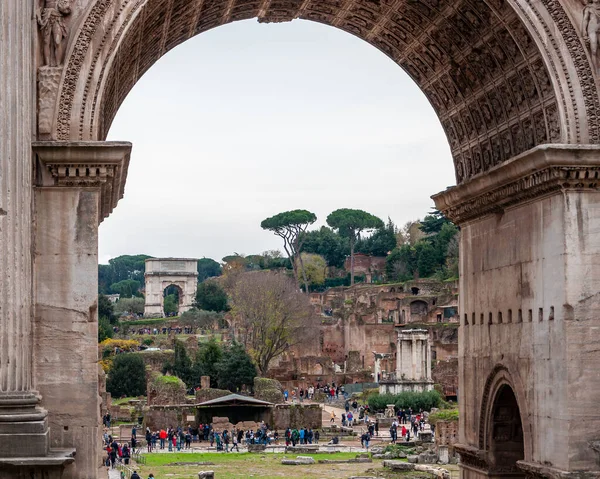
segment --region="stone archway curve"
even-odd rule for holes
[[[493,411],[497,396],[504,386],[508,386],[512,391],[516,399],[518,405],[523,433],[525,460],[526,461],[533,457],[533,431],[532,426],[527,409],[527,404],[525,400],[525,390],[520,380],[514,378],[506,367],[502,365],[496,365],[489,375],[485,384],[481,400],[481,408],[479,418],[479,449],[482,451],[489,451],[490,446],[489,441],[492,424]]]
[[[540,144],[551,143],[600,143],[599,103],[594,74],[587,50],[575,25],[583,10],[569,11],[560,0],[286,0],[91,0],[70,41],[69,52],[58,91],[57,106],[48,139],[64,141],[104,140],[119,106],[140,77],[166,52],[195,35],[233,21],[255,18],[260,22],[280,22],[303,19],[324,23],[351,33],[375,46],[401,66],[421,88],[435,109],[449,140],[454,160],[457,183],[462,182]]]

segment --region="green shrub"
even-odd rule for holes
[[[384,453],[392,453],[392,458],[396,458],[400,456],[400,453],[403,453],[407,455],[411,455],[414,454],[414,448],[400,444],[389,444],[384,448]]]
[[[112,338],[113,334],[113,330],[111,325],[109,321],[106,317],[101,317],[98,322],[98,342],[100,343],[105,340]]]
[[[439,421],[447,421],[458,422],[459,418],[459,409],[451,409],[449,410],[441,410],[436,412],[429,415],[429,422],[435,425]]]
[[[380,395],[376,394],[371,395],[368,400],[369,407],[374,411],[381,412],[385,410],[388,404],[394,404],[397,409],[406,409],[410,408],[415,412],[422,410],[427,411],[439,406],[441,402],[441,396],[436,390],[421,393],[417,392],[404,392],[397,395],[389,394]]]
[[[106,386],[107,391],[115,398],[126,396],[134,397],[146,394],[146,371],[144,363],[139,354],[122,353],[115,356],[113,363],[108,375]]]

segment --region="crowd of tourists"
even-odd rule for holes
[[[392,444],[398,442],[398,432],[400,432],[400,436],[408,442],[411,438],[411,436],[416,437],[420,431],[424,431],[425,422],[425,418],[422,411],[416,414],[415,415],[410,407],[408,410],[401,409],[392,423],[390,427],[390,435]],[[431,424],[431,432],[435,433],[435,426]]]
[[[158,334],[168,335],[172,333],[177,334],[194,334],[196,328],[189,326],[177,326],[173,327],[169,326],[169,327],[156,328],[142,327],[135,329],[131,329],[128,331],[132,334],[143,335],[160,335]]]
[[[291,392],[287,389],[284,390],[283,394],[285,402],[290,401],[294,402],[298,399],[301,403],[305,400],[313,400],[315,396],[315,391],[320,391],[324,394],[326,399],[330,402],[341,397],[346,398],[347,396],[343,385],[337,387],[335,383],[322,385],[318,382],[317,385],[311,385],[305,388],[294,388]]]
[[[128,465],[130,462],[132,454],[132,447],[129,442],[120,443],[113,438],[108,432],[105,428],[103,438],[106,455],[104,461],[105,465],[114,468],[118,462]]]
[[[320,432],[311,428],[291,428],[287,427],[284,434],[286,447],[291,445],[293,446],[307,444],[319,444],[320,436]]]
[[[154,452],[158,450],[178,451],[190,449],[193,442],[207,442],[211,447],[216,447],[217,451],[229,452],[235,450],[239,452],[239,445],[246,445],[261,444],[265,445],[278,444],[280,437],[278,431],[272,431],[266,423],[262,422],[256,430],[248,430],[238,429],[234,426],[230,432],[228,429],[218,430],[209,424],[201,424],[197,426],[192,426],[162,429],[153,432],[147,427],[146,436],[147,452]],[[310,432],[311,442],[315,436],[311,429]],[[317,431],[316,436],[317,442],[319,436]]]

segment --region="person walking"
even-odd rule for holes
[[[233,452],[234,447],[238,453],[239,452],[238,441],[239,443],[238,437],[238,433],[234,427],[231,434],[232,445],[231,452]]]
[[[223,432],[222,436],[224,445],[225,447],[225,452],[228,453],[229,451],[230,436],[228,430],[225,429]]]
[[[314,432],[314,436],[315,444],[317,444],[319,443],[320,435],[319,431],[317,430]]]
[[[141,478],[137,472],[137,471],[134,470],[133,474],[132,474],[130,479],[141,479]]]
[[[152,452],[152,434],[149,428],[147,428],[146,431],[145,435],[145,439],[147,443],[147,452],[150,453]]]
[[[335,421],[336,415],[334,410],[332,408],[330,418],[330,423],[332,423],[332,425]]]

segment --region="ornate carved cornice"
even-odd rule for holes
[[[489,214],[502,213],[506,208],[566,189],[579,189],[598,190],[600,183],[600,147],[593,145],[543,145],[516,157],[509,161],[475,177],[469,181],[433,196],[437,208],[455,223],[460,224]]]
[[[35,173],[35,185],[39,187],[80,188],[99,188],[101,192],[99,222],[109,215],[123,196],[131,149],[131,144],[126,142],[49,142],[34,142],[32,146],[35,157],[34,169]]]
[[[562,470],[549,466],[537,463],[522,461],[517,461],[517,467],[522,471],[523,471],[528,479],[600,479],[600,470],[592,471],[573,471],[571,472]]]
[[[461,465],[484,471],[489,471],[489,465],[486,452],[472,446],[461,444],[455,444],[454,447],[456,452],[460,454]]]

